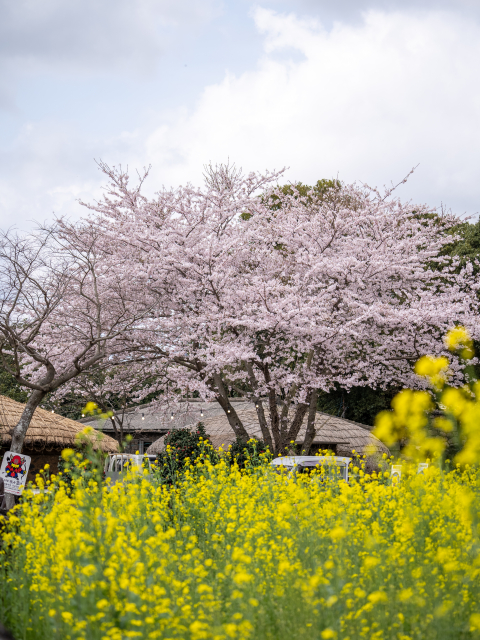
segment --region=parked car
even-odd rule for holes
[[[121,479],[123,473],[128,469],[142,474],[144,469],[148,469],[150,474],[152,470],[152,463],[156,460],[156,455],[126,454],[109,454],[106,460],[104,469],[105,473],[105,479],[110,477],[111,485]]]
[[[335,456],[286,456],[274,459],[271,463],[277,472],[294,473],[310,473],[315,469],[318,471],[321,466],[327,471],[328,476],[337,476],[347,482],[349,478],[349,466],[352,458]]]

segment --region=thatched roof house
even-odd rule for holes
[[[370,452],[371,446],[376,454],[389,454],[388,448],[377,438],[370,433],[371,427],[317,411],[315,425],[316,434],[313,443],[312,451],[327,448],[332,450],[338,455],[351,456],[353,450],[362,455]],[[219,408],[204,417],[198,417],[198,409],[196,421],[190,427],[200,420],[203,422],[215,448],[222,445],[226,447],[235,441],[235,435],[218,403],[213,403]],[[246,430],[251,437],[262,438],[256,411],[251,402],[235,402],[235,410],[244,425]],[[148,449],[148,453],[157,454],[164,449],[164,435],[151,445]],[[305,418],[295,444],[302,444],[305,434],[307,418]]]
[[[32,419],[24,441],[23,453],[30,456],[32,460],[29,475],[30,480],[48,462],[53,473],[57,471],[58,457],[64,448],[73,448],[78,446],[77,435],[84,429],[84,425],[59,415],[37,407]],[[11,441],[11,435],[26,405],[0,395],[0,455],[9,448]],[[90,438],[94,448],[99,448],[105,452],[115,452],[119,450],[118,442],[105,434],[101,439],[95,434]]]

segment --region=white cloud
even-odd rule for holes
[[[138,168],[153,164],[148,189],[200,181],[205,162],[225,162],[227,158],[248,171],[290,167],[287,178],[307,182],[338,175],[345,181],[361,181],[378,186],[400,180],[416,163],[421,165],[398,195],[437,206],[442,202],[457,212],[476,213],[480,208],[480,129],[480,88],[476,63],[480,58],[480,25],[457,14],[442,12],[367,12],[361,22],[337,23],[327,30],[320,22],[258,8],[252,13],[255,27],[263,40],[264,50],[255,68],[237,75],[227,72],[221,81],[206,86],[194,105],[176,106],[175,85],[155,76],[162,93],[169,96],[168,111],[159,111],[153,93],[139,115],[115,117],[117,100],[128,102],[129,94],[142,94],[142,81],[126,79],[120,90],[112,93],[111,102],[89,103],[96,91],[87,84],[85,118],[76,112],[53,110],[55,99],[23,118],[19,130],[12,130],[0,148],[0,213],[2,226],[46,219],[56,214],[78,215],[82,211],[75,199],[91,200],[99,195],[102,178],[92,159]]]
[[[191,113],[180,111],[175,119],[163,123],[146,141],[147,154],[162,182],[178,183],[200,175],[202,164],[208,161],[224,161],[228,156],[246,169],[291,167],[288,177],[306,182],[337,175],[348,181],[358,180],[381,186],[400,179],[415,165],[421,165],[402,194],[437,206],[442,201],[460,212],[465,209],[474,214],[480,202],[478,168],[480,164],[480,87],[478,81],[478,61],[480,57],[480,26],[448,12],[367,12],[361,24],[349,25],[338,23],[328,32],[319,22],[300,20],[294,15],[281,15],[258,7],[254,13],[255,25],[265,38],[265,52],[256,69],[239,76],[226,75],[221,83],[207,87]]]
[[[476,19],[480,16],[480,4],[475,0],[337,0],[333,2],[329,0],[262,0],[263,4],[277,9],[281,7],[285,9],[305,12],[322,16],[322,20],[340,20],[344,22],[358,22],[361,18],[363,13],[368,10],[395,11],[414,11],[419,12],[427,10],[449,10]]]
[[[95,73],[105,68],[112,68],[139,72],[142,68],[152,67],[171,39],[174,32],[179,29],[185,30],[209,20],[218,13],[220,0],[43,0],[0,0],[0,60],[3,64],[16,69],[27,61],[35,68],[47,64],[50,70],[61,67],[74,71],[84,70]]]
[[[79,215],[78,198],[90,199],[99,193],[100,176],[93,159],[105,159],[114,163],[142,162],[145,136],[139,141],[136,126],[145,126],[146,116],[156,105],[141,101],[142,112],[138,107],[138,97],[144,89],[151,96],[151,84],[169,83],[165,73],[158,70],[160,57],[181,57],[184,46],[222,11],[222,0],[45,0],[0,0],[0,221],[3,227],[11,225],[28,226],[32,220],[44,220],[58,214]]]
[[[57,214],[79,213],[74,201],[80,197],[91,198],[94,193],[98,192],[98,178],[93,169],[93,157],[99,141],[78,134],[70,127],[57,123],[26,123],[10,147],[3,147],[0,152],[0,207],[2,227],[15,226],[23,227],[30,226],[33,221],[40,222],[51,219]]]

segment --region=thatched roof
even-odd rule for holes
[[[129,433],[136,437],[140,437],[145,434],[161,436],[173,428],[177,429],[187,427],[192,428],[201,420],[223,414],[223,410],[217,401],[203,401],[196,398],[182,399],[177,402],[165,405],[145,404],[119,411],[115,413],[123,422],[124,433]],[[111,420],[100,421],[89,416],[79,420],[82,424],[89,425],[95,428],[101,428],[104,433],[111,433],[115,431]],[[243,399],[232,398],[231,401],[236,407],[238,402],[246,403]]]
[[[370,427],[341,418],[317,411],[315,425],[316,433],[313,443],[326,446],[336,445],[337,455],[350,456],[353,450],[361,454],[367,453],[367,447],[372,446],[377,454],[389,453],[388,449],[383,443],[370,433]],[[223,445],[227,447],[235,441],[235,435],[223,411],[216,415],[204,418],[196,418],[203,422],[215,448]],[[250,437],[262,438],[256,411],[252,404],[247,402],[239,402],[234,404],[236,412]],[[148,448],[147,453],[157,454],[164,449],[164,435]],[[297,445],[303,443],[306,427],[306,416],[296,440]]]
[[[78,422],[37,407],[34,414],[27,432],[24,443],[25,447],[41,450],[61,449],[76,446],[76,436],[86,427]],[[4,396],[0,396],[0,445],[4,448],[9,446],[13,429],[17,424],[24,409],[25,405]],[[93,434],[91,438],[94,448],[100,447],[103,452],[115,452],[119,450],[118,441],[104,434],[99,442],[97,434]]]

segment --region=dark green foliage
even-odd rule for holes
[[[57,414],[75,421],[81,419],[83,409],[85,406],[86,402],[85,398],[72,391],[67,394],[59,400],[52,401],[47,395],[42,404],[42,407],[48,410],[53,409]]]
[[[312,187],[299,182],[282,186],[281,190],[283,194],[305,199],[305,202],[310,203],[314,200],[317,201],[327,201],[336,197],[342,188],[341,182],[337,179],[321,179]],[[278,208],[278,197],[272,196],[272,206],[274,210]]]
[[[391,401],[396,394],[400,391],[400,387],[393,387],[386,389],[375,389],[368,387],[355,387],[348,391],[341,389],[335,389],[328,393],[320,391],[317,406],[318,410],[327,413],[345,418],[349,420],[370,426],[374,425],[375,418],[378,413],[383,410],[387,410],[391,408]]]
[[[279,187],[284,195],[295,195],[295,198],[304,198],[306,202],[310,203],[314,200],[321,201],[336,197],[342,186],[341,182],[337,179],[321,179],[313,186],[305,185],[301,182],[288,184]],[[280,203],[277,195],[270,196],[268,204],[273,211],[278,210]],[[249,212],[243,212],[239,217],[247,222],[251,218],[253,214]],[[264,196],[262,196],[263,201],[265,202]]]
[[[60,454],[58,464],[58,472],[62,475],[62,479],[66,482],[68,486],[72,486],[74,476],[72,473],[72,466],[70,462],[67,462]]]
[[[170,484],[175,483],[177,479],[184,471],[188,460],[190,463],[194,463],[199,457],[204,457],[208,456],[213,462],[219,457],[213,448],[209,437],[202,422],[199,422],[193,431],[186,428],[178,429],[172,429],[165,437],[165,450],[158,455],[155,467],[157,472],[164,482]]]
[[[58,465],[58,471],[62,474],[61,478],[70,488],[74,478],[81,477],[87,482],[92,479],[99,485],[105,478],[104,467],[105,455],[99,450],[95,450],[87,440],[79,444],[78,448],[66,459],[60,455]]]
[[[473,224],[466,222],[454,227],[450,232],[460,237],[460,239],[445,246],[442,255],[448,255],[454,257],[460,258],[460,267],[465,267],[467,263],[471,263],[476,274],[480,271],[480,266],[477,261],[480,260],[480,221]]]
[[[0,395],[8,397],[16,401],[24,403],[28,400],[28,391],[21,386],[11,374],[2,367],[0,367]]]
[[[244,441],[237,438],[237,440],[233,443],[229,449],[229,459],[233,465],[235,461],[240,469],[245,468],[247,460],[250,466],[259,466],[262,462],[260,455],[267,453],[267,448],[264,441],[252,438],[246,444]]]
[[[206,433],[205,426],[202,422],[199,422],[194,430],[191,431],[185,428],[181,429],[172,429],[165,438],[165,447],[170,446],[175,452],[177,459],[183,464],[187,457],[193,462],[203,450],[203,443],[207,441],[211,444],[209,437]]]

